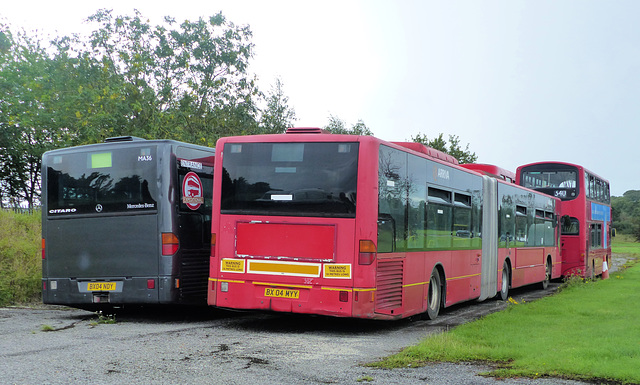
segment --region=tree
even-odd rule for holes
[[[323,128],[328,131],[334,134],[361,135],[367,135],[372,136],[373,132],[368,128],[362,120],[358,120],[357,124],[354,124],[349,128],[346,127],[346,123],[342,120],[334,115],[330,115],[329,119],[329,123]]]
[[[100,27],[92,33],[89,45],[92,57],[114,81],[108,84],[115,86],[100,91],[116,91],[115,95],[125,101],[128,133],[151,138],[171,138],[213,146],[219,137],[231,134],[245,134],[257,131],[257,111],[255,98],[261,97],[254,80],[246,71],[253,54],[253,45],[250,41],[252,34],[247,26],[239,27],[230,22],[220,13],[206,19],[200,18],[193,22],[187,20],[178,25],[174,18],[166,17],[163,25],[153,27],[136,11],[133,16],[113,16],[109,10],[101,10],[87,19]]]
[[[51,109],[51,101],[57,97],[49,86],[52,75],[52,61],[37,39],[29,37],[24,31],[14,34],[4,25],[0,25],[0,91],[0,182],[3,204],[17,205],[22,202],[27,202],[30,207],[37,203],[40,189],[40,174],[41,156],[46,150],[54,148],[60,133],[56,118]]]
[[[418,133],[414,138],[412,135],[411,141],[424,144],[425,145],[453,156],[462,164],[467,163],[473,163],[477,161],[477,155],[469,151],[469,144],[467,144],[464,150],[460,147],[460,141],[458,135],[449,135],[449,144],[443,137],[444,133],[440,133],[434,140],[429,140],[425,134]]]
[[[640,242],[640,190],[630,190],[625,192],[622,197],[611,197],[612,217],[612,225],[620,234],[631,234]]]
[[[295,110],[288,105],[288,97],[284,94],[282,81],[278,77],[275,84],[271,89],[269,94],[266,100],[267,104],[266,109],[262,112],[262,116],[260,122],[260,133],[272,134],[284,133],[286,129],[292,126],[296,119]]]
[[[153,26],[137,12],[131,16],[113,16],[111,11],[99,10],[87,20],[97,26],[89,38],[63,36],[56,38],[45,47],[37,37],[32,37],[24,32],[12,33],[8,25],[0,25],[0,189],[3,203],[25,201],[35,204],[39,192],[40,162],[43,151],[55,148],[99,142],[110,136],[134,135],[146,138],[166,138],[213,146],[219,137],[257,133],[267,127],[267,120],[261,128],[258,122],[260,112],[257,106],[264,96],[258,89],[255,76],[246,73],[252,54],[251,32],[247,26],[236,26],[219,13],[209,18],[178,23],[168,16],[161,25]],[[279,84],[273,97],[283,102],[284,110],[266,110],[261,117],[282,118],[284,122],[294,117]]]

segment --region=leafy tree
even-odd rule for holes
[[[239,27],[230,22],[220,13],[207,19],[200,18],[193,22],[187,20],[178,25],[174,18],[166,17],[163,25],[153,27],[136,11],[133,16],[113,16],[109,10],[101,10],[87,19],[100,27],[91,34],[90,45],[92,57],[114,81],[116,95],[126,102],[127,133],[150,138],[171,138],[213,146],[219,137],[231,134],[254,133],[257,129],[257,110],[254,99],[260,96],[255,80],[247,75],[246,70],[253,53],[253,45],[250,41],[252,34],[247,26]]]
[[[349,128],[346,127],[346,123],[342,120],[334,115],[330,115],[329,119],[329,123],[323,128],[328,131],[334,134],[362,135],[367,135],[372,136],[373,132],[368,128],[362,120],[358,120],[357,124],[354,124]]]
[[[468,143],[464,149],[461,148],[459,137],[456,135],[449,135],[449,143],[443,138],[444,134],[440,133],[437,137],[431,140],[424,134],[418,133],[414,138],[412,135],[411,141],[424,144],[425,145],[453,156],[461,163],[473,163],[477,161],[477,155],[469,151],[469,145]]]
[[[37,39],[29,37],[24,31],[13,35],[6,25],[1,25],[0,52],[0,185],[2,189],[2,203],[16,205],[24,200],[31,206],[38,202],[40,183],[40,167],[42,154],[47,150],[53,148],[55,139],[59,136],[57,120],[50,107],[52,101],[56,96],[49,86],[51,77],[52,63],[46,52]]]
[[[640,242],[640,190],[630,190],[625,192],[622,197],[611,197],[612,215],[612,225],[620,234],[633,234]]]
[[[288,105],[288,97],[284,94],[282,81],[278,77],[275,84],[271,89],[269,94],[266,100],[267,104],[266,109],[262,112],[262,116],[260,122],[260,132],[269,134],[284,133],[287,128],[292,127],[296,119],[295,110]]]
[[[41,156],[45,150],[66,146],[99,142],[110,136],[133,135],[148,138],[168,138],[212,146],[219,137],[258,133],[295,117],[278,82],[259,123],[260,112],[257,106],[264,96],[257,88],[255,76],[248,75],[247,68],[254,51],[249,28],[232,24],[220,13],[209,18],[178,23],[168,16],[161,25],[153,26],[137,12],[131,16],[114,16],[110,10],[100,10],[87,19],[97,27],[87,39],[76,36],[56,38],[47,46],[24,32],[12,33],[8,25],[0,25],[0,188],[3,203],[27,200],[31,205],[38,200]]]

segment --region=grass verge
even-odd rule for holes
[[[38,301],[41,294],[41,269],[42,261],[40,252],[41,240],[40,214],[18,214],[11,211],[0,210],[0,306]]]
[[[431,336],[420,343],[384,360],[370,365],[384,368],[420,366],[428,362],[484,362],[495,363],[495,369],[487,375],[502,377],[557,377],[625,384],[639,384],[640,378],[640,322],[640,265],[635,265],[622,272],[612,273],[609,280],[580,283],[573,282],[556,295],[521,305],[513,300],[505,311],[489,315],[477,321],[462,325],[448,332]],[[631,242],[615,241],[614,252],[625,252],[640,257],[640,244]]]

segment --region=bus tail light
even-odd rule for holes
[[[377,252],[376,247],[373,241],[369,240],[360,240],[359,245],[358,265],[371,265],[375,261]]]
[[[211,253],[210,255],[213,259],[215,256],[215,251],[216,239],[216,235],[217,234],[213,233],[211,235]]]
[[[175,234],[171,233],[162,233],[162,255],[166,256],[173,255],[178,251],[179,247],[179,242],[178,238]]]
[[[44,261],[45,257],[45,240],[46,239],[42,238],[41,245],[41,250],[42,258]]]
[[[147,282],[147,288],[150,289],[155,289],[155,279],[148,279]]]
[[[339,301],[342,302],[348,302],[348,292],[346,291],[340,291],[339,294]]]

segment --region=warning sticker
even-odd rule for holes
[[[196,210],[204,203],[203,190],[202,182],[197,174],[193,172],[190,172],[185,175],[182,186],[182,200],[184,204],[192,210]]]
[[[323,277],[325,278],[351,278],[351,264],[324,264]]]
[[[231,259],[222,259],[221,268],[221,272],[225,272],[244,273],[245,269],[245,260]]]

